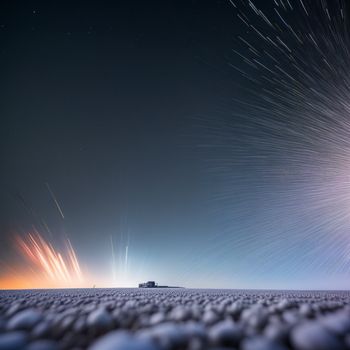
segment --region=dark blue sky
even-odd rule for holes
[[[347,264],[338,270],[336,249],[320,253],[317,235],[308,233],[321,213],[306,215],[304,195],[311,187],[299,182],[309,171],[294,165],[300,149],[310,149],[303,137],[294,150],[290,129],[299,130],[305,126],[305,118],[288,116],[288,122],[281,126],[265,114],[271,105],[260,104],[264,87],[245,79],[235,67],[241,67],[246,54],[238,38],[249,34],[230,1],[91,1],[85,2],[3,1],[0,8],[1,72],[1,199],[0,222],[1,235],[0,260],[4,267],[15,265],[20,259],[13,245],[14,234],[24,235],[35,228],[48,240],[58,245],[65,236],[70,239],[84,268],[105,285],[133,285],[143,280],[154,279],[161,283],[198,287],[309,288],[328,288],[323,276],[328,276],[332,288],[344,288],[342,281]],[[274,16],[273,2],[257,1],[268,16]],[[298,27],[299,17],[297,13],[287,18]],[[322,224],[322,238],[330,229],[328,224]],[[52,191],[63,213],[62,217],[48,188]],[[329,263],[322,265],[323,253]],[[254,45],[264,45],[255,37]],[[275,83],[265,82],[267,89]],[[253,78],[262,79],[254,71]],[[238,50],[244,57],[232,53]],[[269,127],[271,119],[276,129]],[[256,107],[247,110],[250,103]],[[295,119],[300,127],[294,128]]]

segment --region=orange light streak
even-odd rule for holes
[[[27,239],[23,239],[22,237],[17,237],[18,247],[27,258],[36,265],[39,270],[46,274],[47,278],[57,282],[73,283],[83,280],[81,269],[75,252],[69,240],[66,241],[67,252],[64,257],[61,253],[55,250],[51,244],[46,242],[37,232],[36,234],[28,234]]]

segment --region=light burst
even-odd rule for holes
[[[241,23],[241,31],[236,36],[229,64],[239,82],[242,95],[226,106],[223,114],[206,120],[207,132],[201,147],[209,161],[209,170],[220,185],[213,195],[223,219],[223,234],[218,235],[215,253],[229,256],[233,249],[237,254],[237,266],[248,266],[263,275],[275,270],[293,274],[302,269],[309,272],[322,271],[326,273],[345,273],[349,271],[350,213],[350,47],[349,7],[344,1],[310,0],[283,0],[259,1],[231,0],[230,4],[237,23]],[[236,222],[244,223],[237,227]]]
[[[52,245],[44,240],[44,238],[38,233],[33,234],[29,233],[26,238],[17,237],[18,248],[29,261],[34,264],[38,271],[47,277],[48,279],[57,283],[65,283],[70,284],[84,280],[81,270],[76,254],[69,240],[65,241],[66,249],[66,254],[64,255],[60,252],[54,249]]]

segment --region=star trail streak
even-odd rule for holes
[[[50,280],[56,283],[61,283],[70,284],[84,280],[83,278],[82,272],[75,252],[69,240],[66,241],[66,254],[64,255],[58,251],[49,243],[44,240],[44,238],[38,234],[30,234],[25,238],[17,237],[18,247],[25,257],[39,270],[38,273],[45,275]]]
[[[235,37],[229,66],[240,86],[243,97],[235,97],[215,119],[208,117],[204,123],[207,127],[207,137],[200,146],[210,160],[209,170],[218,184],[214,197],[218,215],[222,218],[223,234],[218,234],[215,250],[224,256],[229,256],[230,250],[251,252],[243,256],[237,255],[238,265],[261,276],[277,274],[294,275],[303,271],[316,273],[322,271],[331,274],[349,272],[350,220],[350,72],[349,7],[345,1],[304,1],[300,0],[250,1],[230,1],[235,20],[241,23],[241,30]],[[245,222],[239,226],[236,222]]]

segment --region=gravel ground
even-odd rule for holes
[[[350,349],[350,292],[317,292],[178,289],[71,289],[60,290],[0,291],[0,349],[50,350],[63,349],[117,350],[208,349],[277,350],[290,349],[310,350],[339,349]]]

